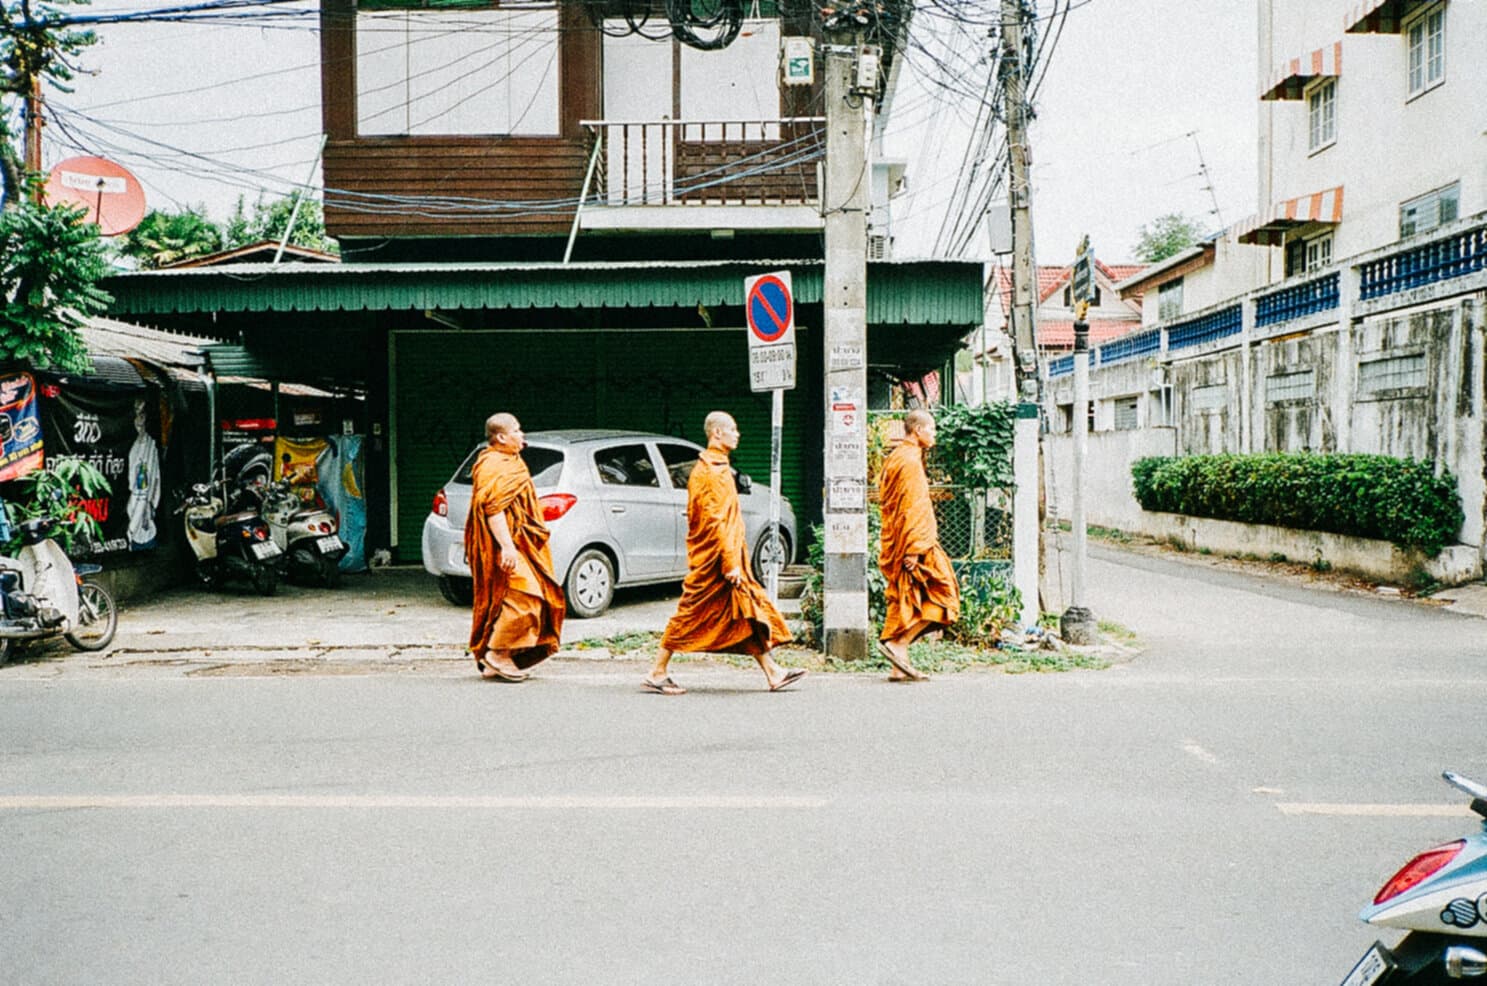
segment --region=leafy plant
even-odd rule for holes
[[[1175,255],[1199,242],[1205,233],[1203,221],[1180,213],[1170,213],[1158,217],[1149,224],[1143,224],[1138,231],[1138,240],[1132,251],[1134,256],[1143,263],[1156,263]]]
[[[1009,488],[1014,485],[1012,458],[1016,408],[1011,402],[994,402],[973,407],[956,405],[940,408],[936,413],[937,444],[931,455],[930,467],[946,476],[949,484],[975,490]]]
[[[181,261],[212,254],[223,248],[223,232],[207,217],[203,208],[188,208],[178,212],[151,210],[134,230],[124,237],[119,249],[123,254],[136,258],[141,268],[153,269]]]
[[[21,541],[20,524],[27,520],[44,519],[50,522],[50,532],[67,554],[72,554],[74,545],[102,542],[101,526],[77,501],[82,497],[93,497],[109,493],[110,483],[98,468],[80,458],[57,458],[46,466],[33,471],[15,482],[23,496],[7,498],[4,505],[10,534],[4,545],[5,553],[14,553]]]
[[[1145,458],[1131,465],[1135,497],[1144,509],[1381,539],[1435,557],[1465,521],[1456,481],[1448,471],[1437,472],[1434,462],[1359,454],[1268,453],[1256,455],[1217,455]]]
[[[46,207],[23,200],[0,211],[0,361],[19,361],[41,366],[55,365],[66,371],[83,372],[90,366],[79,331],[89,316],[103,312],[112,297],[95,284],[108,270],[97,225],[81,221],[86,211],[69,205]]]

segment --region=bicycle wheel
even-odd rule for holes
[[[79,618],[75,630],[64,633],[64,637],[74,648],[84,651],[98,651],[108,647],[114,637],[117,626],[117,611],[112,597],[101,586],[86,582],[79,586]]]

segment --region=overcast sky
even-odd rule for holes
[[[1067,262],[1082,233],[1089,233],[1098,257],[1111,262],[1129,259],[1140,225],[1165,212],[1185,212],[1220,228],[1256,211],[1255,145],[1257,93],[1255,0],[1089,0],[1070,14],[1038,95],[1032,135],[1035,238],[1042,262]],[[51,94],[58,120],[47,129],[46,166],[74,153],[70,140],[127,165],[141,179],[151,206],[204,205],[215,218],[225,219],[240,193],[251,201],[265,185],[275,197],[310,177],[319,141],[318,35],[312,20],[295,27],[265,28],[201,24],[104,25],[101,43],[81,57],[97,74],[77,81],[75,94]],[[887,137],[887,153],[909,162],[909,193],[895,201],[899,256],[928,254],[954,182],[974,106],[952,103],[942,90],[920,88],[911,76],[903,83]],[[101,0],[90,10],[140,9],[140,0]],[[1200,172],[1199,145],[1214,188],[1219,216]],[[987,239],[978,233],[974,250],[982,256]]]

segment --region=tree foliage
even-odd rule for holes
[[[142,269],[153,269],[190,259],[209,255],[223,249],[223,232],[201,209],[186,208],[178,212],[151,210],[134,230],[127,234],[119,244],[120,253],[135,259]]]
[[[78,504],[78,498],[103,496],[110,491],[110,482],[99,469],[80,457],[62,457],[51,460],[44,468],[37,469],[15,481],[22,495],[5,501],[4,506],[11,536],[0,548],[7,555],[14,554],[21,542],[20,522],[43,518],[49,522],[50,534],[69,555],[84,546],[102,544],[102,529],[98,522]]]
[[[1157,263],[1177,254],[1201,241],[1206,231],[1201,220],[1179,213],[1170,213],[1158,217],[1149,224],[1142,225],[1138,232],[1138,240],[1132,252],[1142,263]]]
[[[79,330],[90,316],[102,313],[112,298],[96,285],[108,268],[97,225],[81,221],[85,210],[69,205],[50,207],[22,201],[0,211],[0,292],[4,292],[0,314],[0,361],[19,360],[43,367],[53,365],[67,371],[82,372],[90,366]]]
[[[297,199],[297,195],[266,202],[260,195],[250,209],[246,208],[244,198],[240,196],[233,215],[229,219],[224,229],[225,246],[230,249],[262,242],[282,240]],[[300,205],[288,243],[298,246],[328,252],[337,252],[337,245],[326,236],[322,208],[319,202],[307,199]]]

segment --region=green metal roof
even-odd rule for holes
[[[796,303],[811,304],[821,302],[823,265],[820,261],[561,263],[412,264],[251,264],[118,274],[101,285],[114,296],[109,316],[135,319],[216,312],[321,312],[516,309],[689,308],[743,305],[743,277],[781,269],[791,269]],[[868,323],[977,326],[983,318],[982,264],[964,261],[872,262],[868,264]]]

